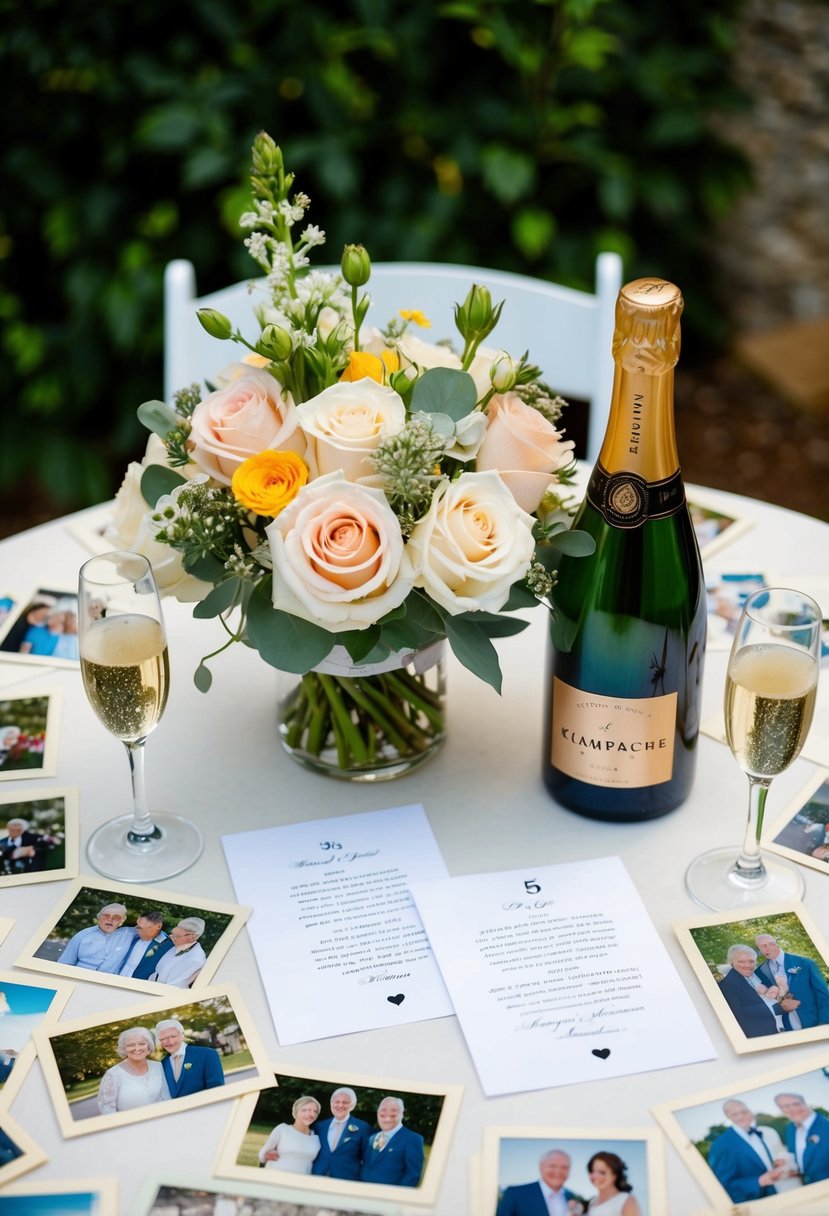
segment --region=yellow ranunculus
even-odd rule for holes
[[[399,362],[395,353],[391,351],[384,351],[381,357],[364,351],[352,351],[349,355],[349,362],[340,377],[340,382],[355,382],[364,378],[369,378],[380,384],[384,384],[385,372],[397,370]]]
[[[294,452],[268,449],[252,456],[239,465],[233,474],[231,489],[236,499],[245,507],[261,516],[276,517],[295,497],[308,480],[309,472],[306,463]]]
[[[431,328],[431,322],[421,310],[400,310],[399,315],[405,320],[410,321],[422,328]]]

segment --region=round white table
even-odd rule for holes
[[[241,645],[213,661],[214,684],[207,696],[196,691],[191,678],[200,657],[219,643],[217,622],[194,622],[190,607],[165,600],[173,672],[169,709],[146,749],[150,802],[197,818],[205,833],[205,853],[193,868],[162,885],[171,891],[231,901],[235,899],[220,843],[222,833],[419,802],[424,805],[451,876],[611,855],[621,855],[711,1037],[718,1059],[675,1069],[485,1100],[457,1021],[454,1017],[279,1048],[246,932],[233,944],[213,983],[237,982],[272,1058],[287,1072],[309,1067],[464,1085],[463,1102],[435,1216],[464,1216],[468,1209],[470,1157],[481,1151],[483,1126],[497,1124],[633,1127],[654,1124],[649,1107],[728,1082],[747,1085],[753,1076],[814,1056],[814,1044],[743,1056],[735,1054],[672,932],[671,922],[700,912],[684,891],[683,876],[688,860],[706,847],[739,843],[744,828],[747,782],[724,745],[701,736],[696,780],[690,800],[674,813],[649,823],[614,825],[573,816],[551,801],[540,781],[541,719],[545,616],[539,609],[525,633],[499,643],[505,678],[501,698],[450,659],[448,742],[435,759],[402,781],[363,786],[334,781],[302,769],[281,751],[275,736],[275,673]],[[172,1181],[184,1175],[207,1178],[231,1108],[223,1103],[66,1141],[62,1140],[40,1068],[36,1062],[11,1108],[12,1117],[47,1151],[49,1162],[21,1180],[26,1182],[117,1173],[125,1212],[148,1174]],[[30,666],[20,673],[28,688],[59,684],[65,693],[56,783],[80,788],[82,873],[90,873],[82,848],[91,829],[129,805],[129,779],[123,747],[104,731],[85,701],[78,672]],[[721,508],[754,524],[713,557],[708,571],[752,571],[829,576],[829,525],[756,501],[705,491]],[[0,542],[1,589],[73,584],[86,554],[63,520]],[[51,882],[0,891],[0,914],[17,920],[0,950],[0,969],[10,969],[19,951],[61,897],[68,884]],[[665,1144],[670,1216],[690,1216],[710,1206],[670,1144]],[[126,1003],[123,991],[79,981],[63,1016],[92,1015]],[[802,758],[773,784],[766,815],[773,820],[815,770]],[[805,867],[807,907],[825,935],[829,932],[829,878]],[[703,721],[716,711],[722,697],[726,652],[711,651],[706,662]],[[4,783],[4,791],[26,793],[27,781]]]

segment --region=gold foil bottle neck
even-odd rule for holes
[[[679,358],[681,334],[680,319],[683,308],[683,300],[679,287],[665,280],[657,278],[641,278],[624,285],[617,298],[613,344],[613,357],[629,370],[655,374],[675,366]]]

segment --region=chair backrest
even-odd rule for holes
[[[506,300],[502,317],[488,344],[520,357],[527,350],[532,361],[541,368],[545,381],[564,396],[589,401],[586,458],[592,463],[597,458],[607,419],[613,376],[611,349],[616,298],[621,285],[622,263],[617,253],[604,252],[597,257],[594,295],[526,276],[479,267],[428,263],[374,263],[368,289],[372,302],[365,324],[385,326],[400,308],[419,309],[429,317],[433,327],[424,336],[431,340],[456,337],[454,305],[463,301],[472,283],[486,285],[494,301]],[[198,298],[194,269],[189,261],[175,260],[165,270],[165,394],[168,400],[181,387],[208,379],[236,357],[236,348],[223,347],[203,331],[195,315],[197,307],[212,307],[224,313],[248,340],[255,341],[258,331],[247,281]]]

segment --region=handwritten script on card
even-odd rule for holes
[[[497,1095],[662,1068],[713,1057],[714,1050],[620,859],[607,859],[545,867],[529,875],[519,871],[471,876],[413,885],[413,892],[486,1094]]]
[[[411,806],[230,835],[222,839],[236,893],[243,891],[255,910],[249,922],[249,930],[280,1043],[287,1044],[451,1014],[452,1008],[409,888],[410,881],[443,878],[447,872],[422,806]]]

